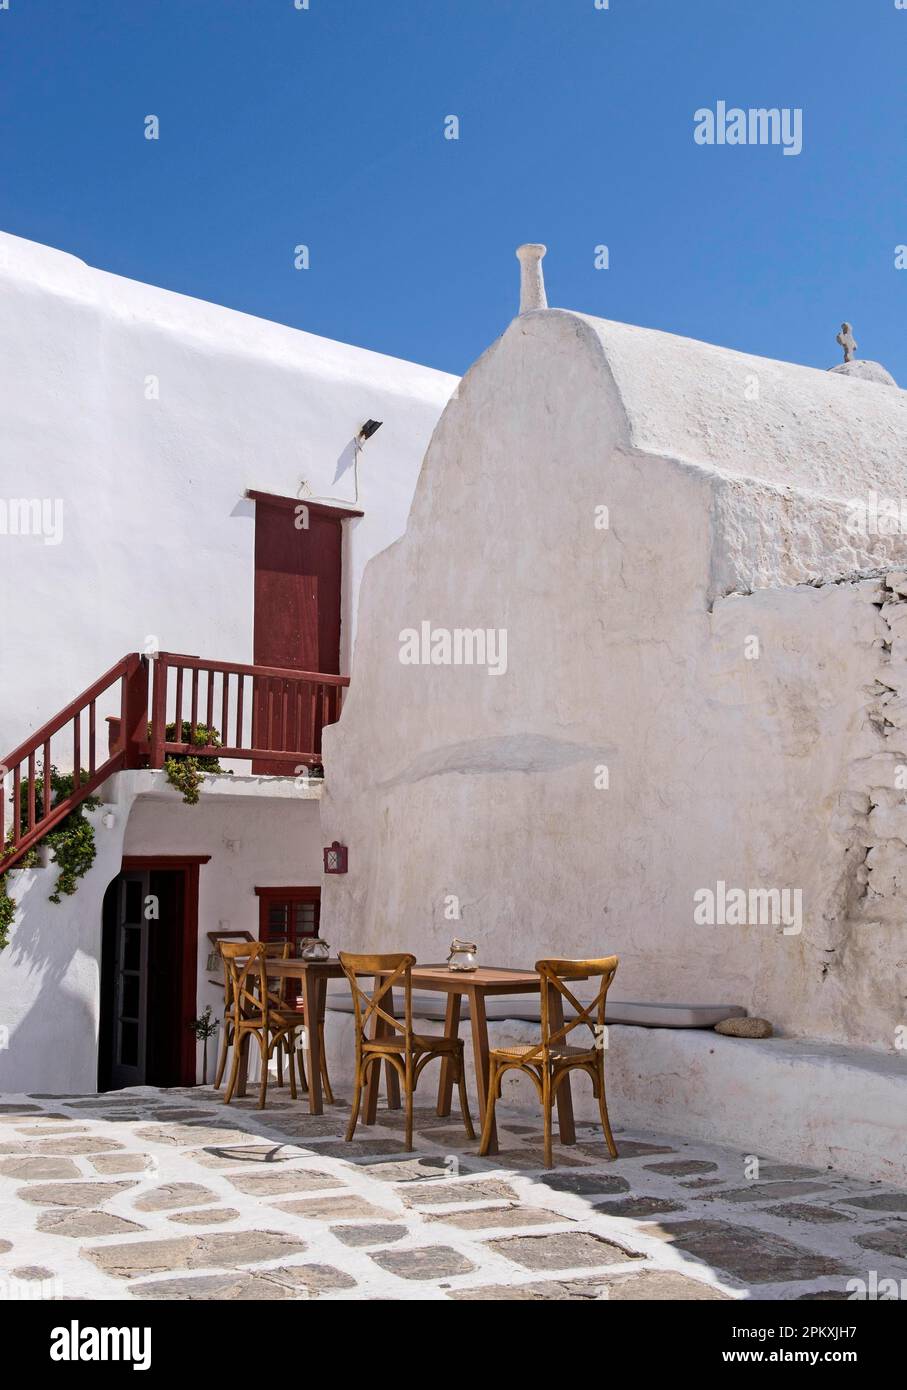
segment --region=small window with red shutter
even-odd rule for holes
[[[298,956],[298,947],[304,939],[318,936],[320,915],[320,887],[289,886],[285,887],[255,887],[259,902],[259,940],[271,942],[290,942],[290,956]]]

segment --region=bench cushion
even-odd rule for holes
[[[606,1023],[661,1028],[713,1028],[716,1023],[731,1017],[745,1017],[747,1010],[741,1006],[728,1004],[663,1004],[608,999]],[[486,999],[486,1014],[489,1021],[515,1020],[540,1023],[540,1000],[538,995],[520,996],[514,995]],[[446,1000],[442,994],[431,991],[413,990],[413,1013],[415,1018],[444,1021]],[[327,1008],[339,1012],[352,1012],[352,1000],[348,987],[340,981],[332,983],[328,991]],[[465,997],[461,1004],[461,1018],[469,1019],[469,1002]],[[568,1007],[564,1016],[571,1016],[572,1012]]]

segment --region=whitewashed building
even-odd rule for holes
[[[31,732],[124,653],[158,652],[147,711],[140,668],[111,747],[127,761],[100,784],[96,863],[72,898],[46,903],[53,867],[11,873],[20,909],[0,958],[0,1005],[10,1044],[0,1055],[0,1089],[73,1090],[130,1079],[111,1070],[110,941],[129,924],[128,894],[156,893],[184,923],[197,884],[199,920],[170,944],[186,962],[169,1016],[185,1021],[218,996],[205,967],[209,932],[317,921],[334,948],[414,951],[422,961],[443,959],[452,935],[474,940],[487,963],[529,966],[542,955],[620,955],[608,1064],[614,1120],[677,1131],[773,1152],[886,1179],[903,1173],[907,1050],[907,531],[898,511],[907,454],[907,396],[873,363],[826,373],[547,307],[534,256],[523,255],[523,311],[462,381],[99,274],[64,256],[8,239],[0,299],[3,335],[18,346],[1,387],[4,494],[64,499],[62,537],[4,536],[0,568],[11,621],[2,654],[3,744],[26,752]],[[207,779],[198,805],[187,807],[154,764],[173,743],[178,700],[182,718],[217,727],[234,773]],[[743,1009],[771,1020],[776,1037],[748,1041],[663,1025],[679,1003]],[[332,1012],[327,1040],[332,1069],[346,1065],[350,1017]],[[348,851],[347,873],[322,877],[321,849],[336,841]],[[165,1066],[185,1080],[196,1061],[186,1045]],[[492,1028],[510,1036],[533,1024],[500,1020]],[[324,780],[295,774],[323,757]],[[351,677],[339,718],[336,676]]]
[[[324,846],[319,810],[323,781],[304,775],[319,758],[321,723],[335,714],[343,686],[268,680],[223,667],[252,666],[348,677],[360,580],[369,558],[401,535],[425,446],[456,378],[100,272],[61,252],[4,235],[0,237],[0,336],[6,347],[0,382],[0,756],[25,750],[15,767],[7,757],[4,835],[12,833],[16,772],[24,803],[20,847],[28,845],[29,755],[38,801],[31,839],[39,838],[44,756],[43,726],[68,712],[50,741],[50,762],[103,775],[129,653],[135,698],[128,737],[114,724],[113,745],[126,760],[95,787],[103,805],[90,812],[98,856],[72,896],[49,902],[59,871],[53,866],[8,871],[9,892],[19,905],[0,964],[0,1090],[70,1091],[146,1080],[172,1084],[196,1080],[196,1045],[186,1023],[219,998],[208,933],[286,928],[310,932],[317,923]],[[197,805],[188,805],[133,741],[147,737],[159,651],[198,657],[196,718],[217,728],[220,743],[278,750],[275,758],[223,760],[233,775],[210,778]],[[192,720],[193,669],[168,672],[166,721],[175,722],[178,679],[184,720]],[[129,1015],[115,1018],[117,930],[123,959],[134,940],[142,968],[118,993]],[[155,929],[126,930],[139,902],[153,893],[161,905]],[[176,990],[150,997],[153,980],[166,975]],[[94,700],[76,699],[112,671]],[[367,440],[357,438],[368,420],[381,424]]]
[[[463,378],[430,443],[404,536],[371,562],[361,590],[354,682],[341,721],[326,733],[325,837],[349,845],[349,873],[326,882],[323,909],[333,939],[375,951],[405,945],[424,960],[442,958],[451,934],[476,942],[485,961],[526,965],[543,956],[620,956],[611,1015],[624,1023],[643,1016],[633,1004],[738,1006],[773,1023],[775,1038],[743,1041],[702,1029],[612,1027],[610,1052],[611,1108],[618,1120],[752,1146],[767,1139],[792,1158],[903,1179],[907,1145],[907,580],[907,396],[876,363],[853,362],[827,373],[548,307],[536,281],[524,311]]]

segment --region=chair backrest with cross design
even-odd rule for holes
[[[224,961],[225,977],[225,1009],[241,1021],[256,1023],[266,1027],[271,1013],[286,1009],[286,1004],[281,996],[279,980],[277,992],[271,989],[267,974],[267,960],[272,959],[286,959],[290,956],[288,943],[246,942],[219,941],[219,948]]]
[[[561,1046],[582,1046],[580,1037],[570,1038],[574,1030],[581,1027],[588,1027],[592,1035],[589,1051],[601,1049],[602,1044],[607,994],[618,966],[618,956],[610,956],[603,958],[576,960],[550,958],[537,961],[535,967],[541,978],[541,1041],[531,1054],[527,1054],[525,1060],[535,1056],[546,1058],[550,1051]],[[591,1001],[585,1003],[576,998],[565,982],[569,980],[586,979],[592,977],[599,978],[598,992]],[[555,1025],[551,1016],[551,991],[555,991],[575,1012],[575,1016],[566,1018],[564,1023]]]
[[[416,957],[410,953],[397,953],[368,955],[339,952],[338,958],[351,987],[355,1020],[357,1053],[370,1041],[369,1030],[371,1023],[380,1021],[393,1033],[402,1033],[407,1044],[412,1037],[412,998],[411,969],[416,963]],[[390,992],[396,987],[402,987],[404,995],[403,1022],[382,1006],[382,1001],[390,1002]],[[370,991],[360,984],[360,979],[371,978],[374,983]]]

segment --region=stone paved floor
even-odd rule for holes
[[[696,1142],[635,1133],[617,1134],[621,1157],[612,1164],[595,1129],[580,1126],[576,1147],[558,1149],[555,1171],[541,1169],[540,1134],[535,1117],[501,1110],[501,1154],[482,1161],[456,1121],[419,1110],[415,1154],[402,1152],[400,1113],[382,1112],[373,1128],[360,1127],[352,1145],[341,1142],[348,1108],[343,1103],[314,1118],[272,1090],[266,1112],[254,1110],[254,1098],[226,1107],[210,1089],[160,1091],[142,1088],[103,1096],[3,1098],[0,1116],[0,1297],[74,1299],[587,1299],[845,1298],[848,1278],[907,1278],[907,1193],[763,1159],[756,1179],[745,1155]]]

